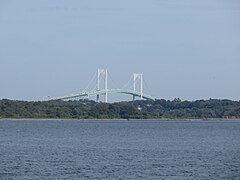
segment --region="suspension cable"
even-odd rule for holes
[[[93,82],[96,78],[97,73],[94,73],[94,75],[91,80],[83,91],[86,92],[92,84]]]
[[[131,77],[126,84],[122,87],[123,89],[127,88],[129,84],[132,80],[132,77]]]
[[[144,77],[143,76],[143,81],[145,86],[146,86],[148,92],[149,90],[150,95],[152,95],[152,93],[146,82]]]
[[[109,77],[110,77],[110,79],[114,85],[118,88],[122,87],[115,81],[113,79],[110,73],[108,72],[110,71],[107,72]]]

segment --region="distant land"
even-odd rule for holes
[[[212,99],[206,100],[186,101],[182,101],[179,99],[175,99],[171,101],[167,100],[161,99],[155,101],[147,100],[125,102],[107,103],[97,103],[94,101],[85,100],[77,101],[53,101],[37,102],[21,101],[2,99],[4,100],[0,100],[0,119],[240,119],[240,101],[224,100]]]

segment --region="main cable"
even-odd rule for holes
[[[94,75],[91,80],[83,91],[86,92],[88,89],[92,84],[95,79],[96,81],[96,77],[97,73],[95,71]],[[95,88],[95,87],[94,86],[94,88]]]

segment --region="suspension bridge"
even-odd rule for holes
[[[134,101],[137,97],[138,98],[142,100],[144,99],[147,100],[155,100],[155,99],[152,95],[148,94],[143,91],[143,88],[144,82],[146,86],[146,84],[143,78],[143,74],[141,73],[133,73],[133,75],[131,78],[132,84],[131,88],[126,88],[125,86],[122,88],[109,88],[108,83],[108,77],[111,77],[107,69],[98,69],[89,84],[82,92],[75,94],[64,96],[52,98],[48,98],[44,100],[46,101],[53,100],[61,100],[65,101],[76,100],[89,99],[95,96],[97,102],[100,102],[100,96],[104,96],[104,102],[107,103],[108,101],[108,95],[114,93],[118,93],[127,94],[132,96]],[[94,80],[96,80],[95,87],[91,90],[87,90]],[[111,79],[113,82],[112,78]]]

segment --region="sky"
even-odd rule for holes
[[[46,96],[54,97],[77,93],[86,87],[98,68],[107,68],[112,78],[120,87],[128,82],[134,72],[142,72],[148,87],[146,92],[160,99],[170,99],[178,98],[185,100],[210,99],[210,98],[240,100],[240,0],[234,0],[100,0],[0,0],[0,99],[38,100]],[[111,101],[132,99],[128,96],[111,95]],[[114,83],[109,83],[110,88],[115,88]]]

